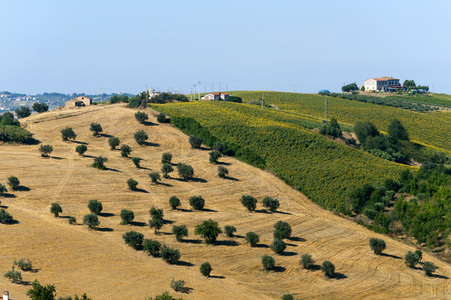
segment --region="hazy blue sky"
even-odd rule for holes
[[[137,93],[144,90],[146,85],[162,90],[170,89],[187,93],[200,80],[206,91],[219,90],[220,81],[222,90],[271,90],[305,92],[316,92],[321,89],[339,91],[343,83],[357,82],[360,87],[365,79],[382,76],[392,76],[402,80],[414,79],[417,84],[429,85],[436,92],[451,93],[451,0],[373,1],[342,1],[338,0],[292,1],[212,1],[190,0],[142,1],[86,0],[68,1],[43,1],[0,0],[0,90],[33,94],[45,92],[80,93],[116,92]]]

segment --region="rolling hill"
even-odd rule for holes
[[[0,268],[5,274],[15,259],[29,258],[34,264],[34,272],[22,272],[23,284],[14,284],[1,276],[0,286],[9,291],[12,299],[24,299],[32,281],[37,278],[42,284],[55,284],[58,296],[65,296],[86,293],[94,299],[144,299],[167,291],[184,299],[280,299],[283,294],[292,293],[296,298],[313,299],[449,298],[451,291],[449,280],[451,269],[449,265],[427,254],[423,254],[423,261],[432,261],[439,268],[433,277],[426,277],[421,270],[406,268],[403,258],[406,252],[415,248],[385,236],[379,235],[323,209],[269,172],[252,167],[230,157],[220,158],[220,163],[229,169],[230,179],[222,179],[217,176],[217,166],[208,162],[208,150],[193,150],[189,144],[187,136],[169,124],[157,124],[155,111],[146,108],[151,124],[141,125],[134,118],[135,110],[126,108],[119,104],[55,111],[29,117],[21,121],[37,140],[54,148],[50,159],[41,158],[37,145],[0,144],[0,182],[5,184],[7,176],[16,175],[24,188],[0,198],[2,207],[8,211],[17,222],[10,225],[1,225]],[[180,264],[172,265],[133,249],[123,242],[122,235],[131,229],[171,247],[179,249],[182,255]],[[161,157],[164,152],[172,152],[174,163],[183,162],[193,166],[196,180],[185,182],[174,173],[159,184],[151,184],[148,173],[161,169]],[[214,219],[220,226],[233,225],[237,228],[237,238],[219,237],[217,245],[206,245],[194,233],[194,226],[208,219]],[[274,255],[268,246],[273,240],[273,224],[280,220],[288,222],[294,230],[284,255]],[[317,268],[312,271],[303,270],[299,265],[300,254],[309,253],[319,266],[326,259],[335,264],[337,275],[335,279],[327,279]],[[99,230],[90,230],[80,224],[83,216],[89,212],[87,206],[89,199],[96,199],[103,203]],[[122,143],[132,146],[132,156],[142,157],[141,168],[137,169],[129,159],[121,157],[119,151],[110,151],[107,140],[109,136],[119,137]],[[166,222],[158,236],[146,225],[152,205],[163,209]],[[385,255],[377,256],[369,249],[368,240],[372,237],[384,238],[387,244]],[[261,200],[266,196],[277,197],[280,202],[279,212],[269,213],[262,209]],[[254,195],[259,201],[256,212],[247,212],[238,199],[244,194]],[[183,224],[188,227],[189,235],[185,242],[177,242],[171,232],[172,226]],[[194,195],[202,195],[206,201],[205,211],[190,211],[188,198]],[[276,258],[276,271],[262,272],[261,256],[269,253]],[[121,209],[132,209],[136,215],[133,225],[120,225],[120,213]],[[189,293],[183,294],[172,291],[169,286],[172,278],[185,280]],[[75,142],[62,142],[60,131],[67,126],[72,127],[78,136]],[[139,130],[145,130],[150,137],[147,145],[138,146],[132,135]],[[251,230],[260,235],[259,247],[251,248],[243,238]],[[93,158],[100,155],[108,158],[107,169],[102,171],[91,167]],[[170,211],[168,200],[173,194],[181,198],[183,210]],[[200,274],[199,265],[208,260],[213,268],[212,277],[207,279]],[[89,130],[90,122],[101,123],[104,135],[94,138]],[[52,202],[58,202],[64,210],[60,218],[56,218],[48,211]],[[131,177],[139,182],[139,192],[129,191],[125,182]],[[74,152],[78,144],[86,144],[88,149],[84,157]],[[67,216],[77,217],[78,225],[69,225]]]

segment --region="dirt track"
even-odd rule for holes
[[[424,254],[423,261],[433,261],[438,268],[435,277],[427,278],[422,270],[408,269],[403,262],[405,253],[413,248],[375,233],[322,209],[269,173],[249,166],[229,157],[219,159],[229,170],[231,179],[220,179],[217,175],[217,166],[208,163],[208,150],[192,150],[184,134],[168,124],[158,124],[153,114],[149,120],[155,125],[140,125],[134,118],[135,110],[113,105],[50,112],[26,118],[27,127],[42,144],[52,144],[54,150],[50,159],[41,158],[36,145],[0,145],[0,183],[5,184],[8,176],[15,175],[28,190],[14,192],[14,197],[4,197],[0,199],[7,210],[19,223],[11,225],[0,225],[0,273],[5,274],[15,260],[29,257],[37,271],[21,273],[25,284],[14,284],[0,276],[0,290],[9,290],[12,299],[27,299],[26,292],[34,278],[45,284],[55,284],[58,296],[63,296],[86,293],[94,299],[144,299],[166,291],[185,299],[280,299],[283,294],[290,293],[301,299],[321,298],[340,299],[449,298],[451,270],[449,265]],[[182,255],[180,265],[168,265],[160,259],[148,256],[125,245],[121,234],[132,229],[171,247],[179,249]],[[170,179],[163,179],[162,184],[152,185],[148,176],[151,171],[161,169],[161,154],[171,151],[174,163],[183,162],[193,166],[197,180],[187,182],[181,181],[175,171]],[[237,238],[229,239],[221,235],[216,246],[204,245],[194,233],[194,226],[209,218],[219,222],[220,226],[233,225],[238,229]],[[294,238],[289,240],[285,255],[274,255],[268,246],[272,243],[273,224],[280,219],[291,224]],[[75,216],[79,224],[88,212],[87,203],[91,198],[103,202],[103,213],[99,230],[88,230],[84,225],[69,225],[66,216]],[[326,279],[320,270],[306,271],[299,266],[300,255],[308,252],[319,266],[326,259],[335,264],[338,276],[334,279]],[[121,143],[131,145],[133,156],[144,158],[138,170],[129,159],[122,158],[119,151],[109,151],[108,135],[120,137]],[[164,226],[158,236],[147,225],[151,205],[164,209],[164,218],[172,223]],[[382,237],[388,245],[384,256],[375,256],[367,245],[370,237]],[[270,214],[262,210],[261,201],[264,196],[277,197],[281,204],[279,213]],[[250,194],[258,198],[257,212],[248,213],[238,200],[242,194]],[[201,194],[206,201],[206,211],[198,212],[190,211],[188,197]],[[190,233],[187,242],[179,243],[171,233],[172,226],[186,224]],[[277,272],[263,272],[260,257],[265,254],[272,254],[276,260]],[[135,214],[136,225],[119,226],[121,209],[132,209]],[[188,294],[176,293],[170,289],[171,278],[183,279],[191,290]],[[78,136],[75,142],[62,142],[60,131],[67,126],[72,127]],[[149,145],[140,146],[133,140],[133,133],[142,129],[149,133]],[[245,243],[244,237],[249,230],[260,234],[259,247],[252,248]],[[90,167],[94,156],[108,157],[107,170],[101,171]],[[172,194],[181,198],[183,211],[171,211],[167,201]],[[208,260],[213,267],[212,278],[206,279],[199,273],[199,265]],[[104,136],[94,138],[88,128],[92,121],[102,124]],[[63,208],[62,218],[54,218],[48,210],[52,202],[58,202]],[[138,180],[140,192],[129,192],[126,182],[130,178]],[[85,157],[78,156],[74,148],[81,143],[86,143],[88,148]]]

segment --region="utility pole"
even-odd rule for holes
[[[201,82],[200,81],[198,82],[199,86],[199,101],[201,98],[200,94],[201,92]]]
[[[193,88],[191,87],[190,97],[190,101],[192,101],[192,100],[193,94],[192,96],[193,92]]]

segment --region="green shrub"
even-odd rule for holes
[[[166,115],[164,113],[160,113],[159,115],[158,113],[157,120],[159,123],[165,123],[167,122]]]
[[[371,238],[369,241],[370,248],[373,250],[375,254],[380,255],[381,255],[383,250],[385,250],[386,246],[386,244],[384,240],[376,238]]]
[[[218,162],[218,158],[221,156],[219,152],[215,150],[214,150],[209,153],[209,159],[210,163],[212,163],[217,164]]]
[[[303,254],[301,257],[300,263],[305,269],[309,269],[313,266],[315,262],[312,258],[311,255],[307,254]]]
[[[368,208],[367,207],[364,211],[364,215],[370,219],[372,220],[376,217],[377,213],[376,210]]]
[[[7,212],[3,209],[0,209],[0,223],[3,224],[11,224],[13,221],[13,217]]]
[[[145,131],[141,130],[134,134],[134,138],[136,142],[140,145],[144,144],[145,142],[149,137]]]
[[[279,239],[275,238],[273,242],[270,246],[271,250],[278,254],[282,254],[286,248],[286,243],[281,239]]]
[[[50,211],[53,215],[54,214],[55,217],[59,217],[59,213],[63,213],[61,212],[63,211],[61,207],[58,203],[52,203],[50,209]]]
[[[126,225],[130,223],[130,222],[134,220],[134,214],[132,210],[122,209],[120,215],[122,220],[121,224],[124,225]]]
[[[100,134],[98,133],[103,131],[101,125],[97,123],[91,123],[90,126],[90,131],[94,132],[93,133],[93,136],[97,136]]]
[[[175,196],[171,196],[169,199],[169,203],[170,207],[174,210],[178,208],[177,207],[181,206],[181,203],[179,198]]]
[[[186,226],[187,225],[179,225],[181,226],[174,225],[172,231],[172,233],[176,236],[176,240],[180,242],[183,240],[183,237],[187,237],[188,235],[188,230]]]
[[[252,196],[248,195],[242,195],[241,200],[242,205],[246,207],[249,210],[247,211],[251,211],[255,210],[257,201],[257,199]]]
[[[171,296],[168,292],[164,292],[163,294],[158,295],[154,298],[145,299],[148,300],[184,300],[181,298],[175,298]]]
[[[202,143],[202,139],[200,137],[196,136],[190,136],[189,138],[189,142],[192,147],[192,148],[197,149],[199,149],[200,148]]]
[[[120,143],[120,139],[116,137],[110,137],[108,140],[109,145],[111,150],[114,150]]]
[[[17,109],[15,109],[15,111],[16,113],[19,118],[23,118],[27,117],[31,115],[31,109],[29,107],[23,106],[25,107],[21,107]]]
[[[264,270],[268,271],[274,269],[275,264],[275,260],[272,256],[264,254],[262,258],[262,263]]]
[[[137,189],[138,182],[131,178],[127,180],[127,184],[128,186],[131,191],[136,191]]]
[[[19,268],[23,271],[28,271],[32,270],[32,262],[28,259],[21,258],[19,261],[14,260],[13,265],[17,266]]]
[[[155,229],[155,233],[157,233],[158,230],[161,229],[164,223],[163,218],[164,214],[162,209],[157,209],[154,207],[152,207],[149,212],[151,217],[150,221],[149,219],[149,224],[150,228],[154,228]]]
[[[158,181],[159,179],[160,181],[160,176],[158,172],[152,172],[148,174],[151,179],[152,183],[157,183]]]
[[[282,296],[282,300],[294,300],[294,296],[291,294],[285,294]]]
[[[95,199],[91,200],[90,200],[88,204],[88,207],[91,212],[97,215],[103,210],[103,206],[101,202],[100,202]]]
[[[49,106],[48,105],[44,103],[40,103],[36,102],[37,103],[34,103],[32,107],[34,111],[35,111],[39,113],[45,112],[48,111]]]
[[[132,247],[137,250],[142,246],[144,235],[141,233],[133,231],[131,231],[123,234],[123,236],[122,236],[126,244]]]
[[[162,154],[162,163],[165,164],[170,164],[172,159],[172,154],[168,152],[166,152]]]
[[[196,235],[200,235],[204,239],[207,244],[212,244],[216,241],[217,237],[222,231],[219,227],[217,222],[213,221],[214,220],[209,219],[195,226],[195,233]]]
[[[155,257],[158,256],[161,248],[161,243],[156,240],[145,239],[143,243],[143,251],[146,252]]]
[[[96,214],[95,213],[91,213],[84,216],[83,220],[83,224],[87,225],[90,229],[94,228],[100,225],[100,223]]]
[[[11,270],[4,274],[4,277],[10,280],[11,280],[12,283],[17,283],[22,281],[22,279],[21,272],[17,271],[14,270],[14,266],[12,266],[12,270]]]
[[[62,138],[63,141],[66,141],[70,139],[75,140],[77,136],[71,127],[67,127],[61,130]]]
[[[94,159],[94,163],[93,161],[92,167],[102,170],[103,170],[107,167],[103,164],[109,160],[105,157],[100,156],[95,158]]]
[[[228,147],[226,143],[220,142],[216,142],[214,145],[213,149],[217,151],[221,154],[221,156],[226,154],[228,151]]]
[[[4,125],[0,126],[0,141],[7,142],[24,143],[28,143],[31,139],[33,134],[26,130],[20,127],[19,128],[20,124],[18,126],[12,125]]]
[[[218,166],[218,176],[221,178],[225,178],[229,173],[228,169],[226,167],[222,166]]]
[[[140,112],[136,112],[134,116],[135,116],[135,118],[139,123],[144,124],[146,120],[150,119],[149,118],[147,113],[139,111]]]
[[[194,209],[199,211],[203,210],[205,204],[205,200],[201,197],[203,196],[193,196],[189,198],[189,202],[190,204],[193,208]]]
[[[275,230],[274,237],[276,237],[276,236],[281,239],[286,239],[290,237],[292,232],[291,226],[286,222],[282,221],[278,221],[274,226]]]
[[[415,252],[418,256],[419,258],[419,262],[423,261],[422,260],[422,256],[423,254],[421,250],[415,250]]]
[[[171,284],[171,288],[178,292],[182,292],[186,290],[185,289],[184,284],[185,284],[184,280],[176,280],[172,279]]]
[[[1,195],[6,192],[7,192],[7,191],[6,187],[2,184],[0,184],[0,195]]]
[[[161,249],[160,255],[163,260],[168,263],[173,264],[177,263],[179,260],[181,256],[179,250],[177,249],[172,249],[166,246],[163,246]]]
[[[20,182],[18,178],[14,176],[10,176],[9,178],[8,176],[8,184],[13,191],[15,191],[19,188],[20,184]]]
[[[259,241],[259,235],[254,232],[247,232],[246,235],[245,239],[250,245],[252,247],[256,246]]]
[[[405,257],[405,261],[406,265],[410,268],[414,268],[417,263],[419,263],[419,256],[415,253],[409,250]]]
[[[142,159],[138,157],[132,157],[131,159],[134,164],[137,168],[140,168],[140,162]]]
[[[70,217],[69,217],[68,221],[70,225],[74,225],[76,222],[76,218],[72,216]]]
[[[234,233],[238,230],[233,226],[229,225],[227,225],[224,227],[224,231],[227,237],[234,237]]]
[[[41,151],[41,156],[47,158],[48,158],[50,153],[53,151],[53,147],[50,145],[41,145],[39,149],[40,153]]]
[[[331,262],[326,260],[327,261],[324,261],[321,267],[321,270],[324,272],[325,276],[330,278],[334,277],[335,273],[335,267]]]
[[[200,269],[201,274],[206,277],[209,277],[212,270],[211,264],[208,262],[204,262],[206,263],[201,264]]]
[[[75,148],[76,152],[80,155],[83,155],[87,150],[87,146],[82,144],[83,145],[80,145],[76,146],[76,150]]]
[[[121,156],[124,157],[128,157],[128,156],[131,152],[132,151],[130,146],[123,144],[120,149],[121,153]]]
[[[267,197],[264,198],[262,202],[264,207],[269,209],[271,212],[275,212],[279,206],[280,205],[278,200],[267,196]]]
[[[427,261],[427,262],[424,263],[422,268],[426,275],[430,277],[432,274],[437,268],[432,262]]]
[[[193,168],[189,165],[181,163],[178,163],[177,166],[179,176],[183,178],[185,181],[193,178],[194,172]]]
[[[174,171],[173,167],[168,163],[164,163],[161,170],[164,178],[169,178],[168,172],[169,173],[170,173]]]

